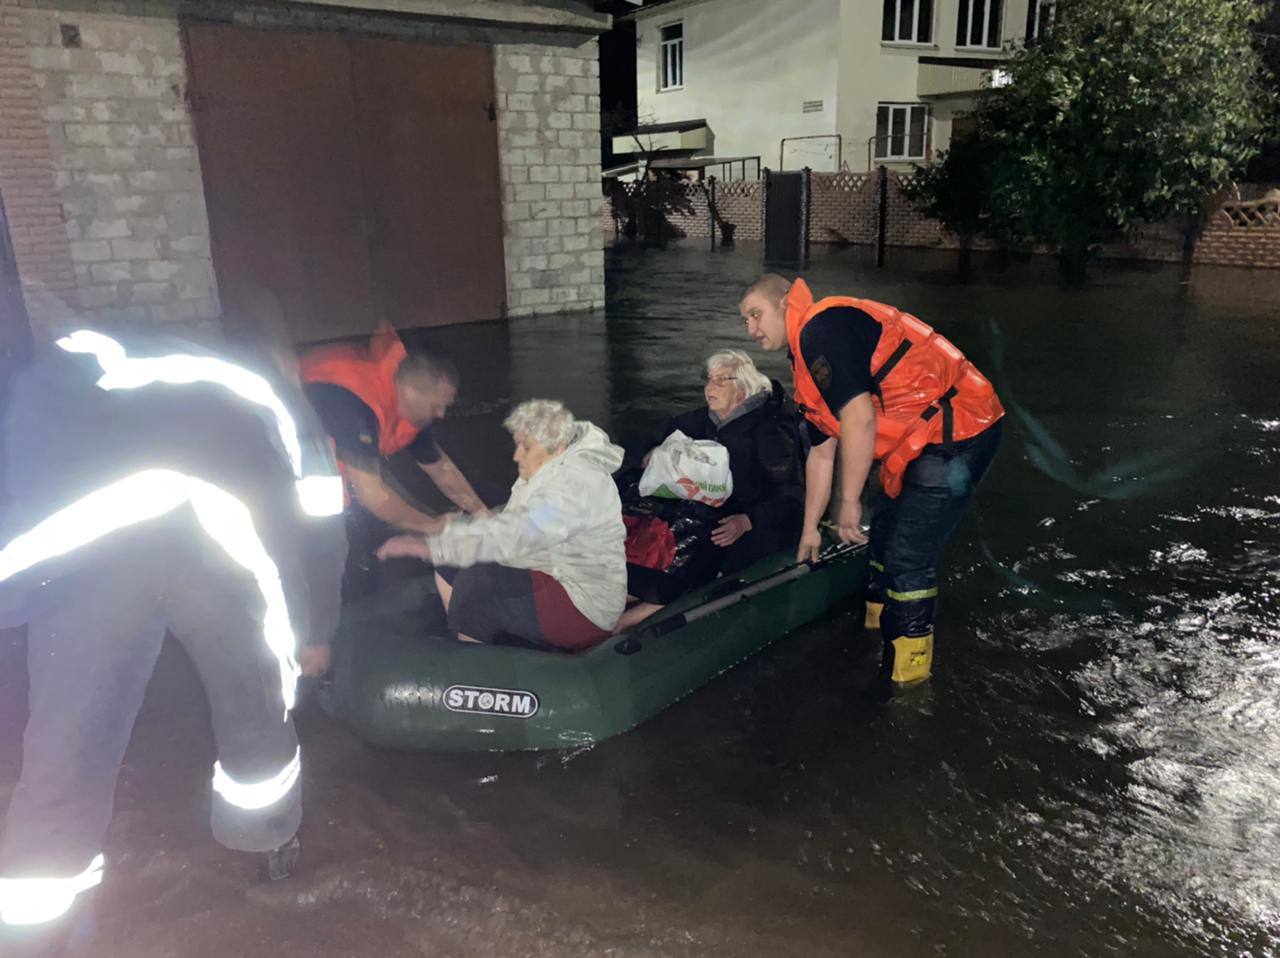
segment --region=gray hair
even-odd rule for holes
[[[746,398],[762,393],[772,392],[772,384],[769,378],[759,371],[751,357],[740,349],[725,349],[712,354],[706,361],[706,370],[709,376],[717,369],[729,369],[745,392]]]
[[[577,424],[571,412],[560,401],[535,399],[521,403],[514,408],[504,421],[504,426],[513,437],[519,433],[543,446],[550,453],[568,446],[574,437]]]

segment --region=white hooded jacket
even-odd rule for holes
[[[573,440],[564,452],[547,461],[529,480],[517,479],[504,510],[490,517],[456,517],[437,535],[427,537],[435,565],[465,567],[487,562],[544,572],[561,584],[578,610],[601,630],[613,629],[624,608],[626,593],[625,533],[620,500],[612,475],[623,462],[623,452],[601,429],[588,422],[578,422]]]

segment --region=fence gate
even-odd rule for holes
[[[764,240],[766,261],[797,262],[804,260],[807,252],[808,170],[800,172],[765,172]]]

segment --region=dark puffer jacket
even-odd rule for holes
[[[706,407],[675,416],[651,447],[678,429],[692,439],[718,441],[728,449],[734,488],[729,500],[718,510],[697,503],[648,500],[644,511],[656,513],[673,524],[678,546],[677,562],[665,573],[628,565],[628,592],[646,601],[664,604],[718,575],[734,573],[782,549],[794,547],[799,538],[804,505],[803,454],[798,410],[786,399],[780,385],[774,381],[772,392],[765,397],[749,399],[727,422],[715,423]],[[746,514],[753,528],[727,549],[713,544],[709,538],[717,522],[734,514]]]
[[[693,439],[718,441],[728,449],[734,489],[731,496],[720,510],[722,516],[745,514],[751,520],[752,530],[746,538],[758,538],[766,549],[756,559],[797,541],[803,516],[804,496],[803,466],[798,411],[785,397],[780,385],[774,381],[772,393],[762,402],[749,400],[743,406],[750,407],[717,426],[706,407],[672,418],[664,437],[677,429]]]

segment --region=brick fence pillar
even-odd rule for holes
[[[0,185],[22,289],[32,326],[38,332],[79,304],[75,274],[61,205],[54,180],[53,163],[45,118],[33,74],[25,34],[21,0],[0,0]]]

